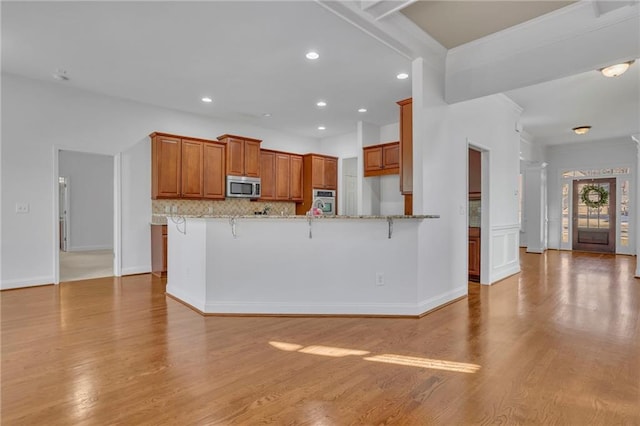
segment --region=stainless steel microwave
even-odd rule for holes
[[[259,198],[261,194],[261,179],[253,177],[237,176],[228,175],[226,179],[226,197],[245,198]]]

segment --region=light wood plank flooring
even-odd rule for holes
[[[203,317],[164,295],[164,281],[150,275],[96,279],[45,287],[1,292],[1,425],[104,425],[108,424],[233,425],[273,424],[278,425],[383,425],[544,424],[587,425],[640,424],[640,280],[634,279],[635,257],[551,251],[543,255],[521,253],[523,272],[489,288],[469,283],[469,297],[419,319],[242,317]]]

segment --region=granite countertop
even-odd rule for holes
[[[336,215],[319,215],[312,218],[315,220],[341,220],[345,219],[350,220],[386,220],[390,219],[394,220],[413,219],[431,219],[440,218],[440,215],[358,215],[354,216]],[[310,217],[306,215],[178,215],[172,216],[178,218],[227,219],[235,218],[238,219],[283,219],[306,220]],[[167,223],[167,219],[172,215],[158,214],[153,214],[151,225],[162,225]]]

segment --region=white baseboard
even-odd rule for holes
[[[53,284],[54,280],[52,276],[43,276],[39,277],[34,277],[26,279],[12,280],[2,280],[0,283],[0,290],[4,290],[20,288],[27,287],[47,285]]]
[[[68,251],[73,252],[89,251],[104,250],[113,250],[113,246],[111,245],[97,245],[93,246],[75,246],[69,247]]]
[[[497,268],[492,271],[491,282],[490,284],[493,284],[510,276],[521,272],[520,266],[518,262],[507,267]]]
[[[143,274],[147,273],[151,273],[151,267],[149,266],[135,266],[133,267],[126,267],[121,268],[121,276],[130,275]]]
[[[283,303],[275,302],[244,302],[240,301],[226,302],[208,302],[194,299],[179,289],[172,287],[168,281],[166,292],[175,298],[207,314],[261,314],[304,315],[378,315],[401,316],[417,316],[429,311],[456,299],[467,295],[467,286],[462,287],[426,300],[418,304],[409,303],[303,303],[287,302]]]

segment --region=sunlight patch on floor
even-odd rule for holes
[[[475,364],[408,356],[393,354],[382,354],[363,358],[363,360],[398,365],[441,370],[466,373],[476,373],[482,366]],[[282,351],[297,352],[308,354],[334,357],[357,356],[363,356],[369,354],[369,351],[318,345],[304,346],[292,343],[273,341],[269,341],[270,345]]]
[[[416,367],[468,373],[475,373],[481,368],[479,365],[473,364],[450,361],[407,356],[392,354],[383,354],[365,358],[363,360]]]

